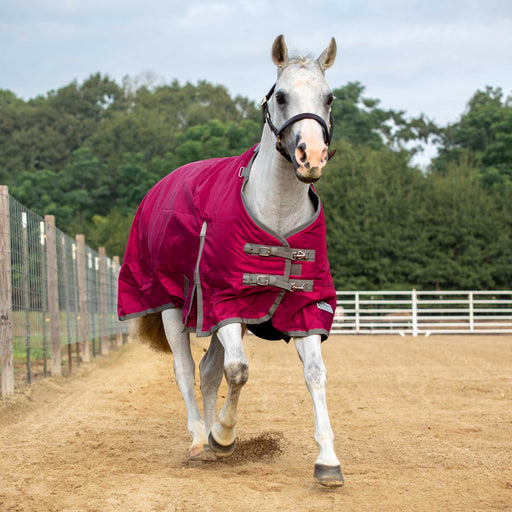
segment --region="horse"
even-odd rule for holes
[[[277,81],[262,102],[264,124],[260,143],[239,157],[214,159],[188,164],[172,172],[151,189],[140,205],[132,226],[119,279],[118,311],[120,320],[137,317],[139,336],[154,348],[173,352],[175,380],[186,404],[188,429],[192,438],[188,459],[204,461],[221,459],[232,454],[236,446],[237,407],[241,391],[248,378],[248,362],[244,353],[243,337],[248,329],[261,338],[293,340],[303,368],[306,385],[312,397],[316,427],[314,437],[320,450],[313,471],[314,481],[325,486],[341,486],[345,483],[334,447],[334,439],[326,402],[326,369],[322,358],[321,343],[328,336],[336,306],[336,298],[326,254],[325,225],[321,203],[312,184],[319,180],[328,160],[332,129],[331,107],[333,95],[325,79],[325,71],[334,64],[337,49],[334,37],[318,58],[289,56],[285,38],[281,34],[273,42],[271,56],[277,68]],[[199,365],[204,418],[194,397],[195,366],[190,347],[189,332],[211,337],[209,347]],[[217,393],[224,374],[228,386],[224,405],[217,415]]]

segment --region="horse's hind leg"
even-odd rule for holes
[[[199,366],[200,372],[201,390],[203,398],[204,419],[205,419],[207,433],[209,433],[213,425],[217,420],[217,398],[218,390],[222,380],[223,372],[224,349],[219,340],[216,333],[214,333],[208,350],[202,359]]]
[[[340,463],[335,453],[333,444],[334,436],[330,424],[327,406],[325,389],[326,381],[326,371],[321,352],[321,340],[319,335],[314,335],[301,338],[295,338],[296,349],[304,367],[304,375],[307,387],[311,395],[313,402],[316,428],[315,433],[315,439],[320,449],[320,453],[315,463],[314,478],[320,484],[328,486],[342,486],[344,482],[340,467]]]
[[[167,339],[173,353],[174,359],[174,371],[177,385],[185,400],[188,416],[188,429],[193,439],[189,452],[189,458],[192,460],[208,460],[214,458],[209,449],[205,424],[202,417],[196,400],[194,391],[195,379],[195,364],[191,354],[189,337],[188,333],[183,332],[182,313],[181,309],[176,308],[166,310],[162,312],[162,319]]]

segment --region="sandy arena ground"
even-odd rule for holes
[[[83,367],[71,377],[40,382],[11,399],[0,402],[0,511],[99,511],[322,511],[512,511],[512,336],[369,337],[334,336],[323,346],[328,375],[328,398],[337,454],[341,460],[346,483],[344,488],[328,489],[315,485],[312,475],[316,454],[312,406],[294,347],[281,342],[266,342],[248,336],[245,349],[250,365],[250,379],[243,391],[239,412],[239,448],[230,461],[207,463],[187,463],[189,442],[184,403],[173,381],[171,356],[158,355],[136,342]],[[204,340],[194,340],[193,352],[198,361],[207,345]]]

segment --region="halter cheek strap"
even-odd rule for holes
[[[275,135],[277,139],[276,146],[277,151],[285,158],[292,163],[292,159],[281,143],[281,137],[283,133],[288,127],[297,122],[306,119],[312,119],[316,121],[321,125],[323,132],[325,145],[329,146],[332,138],[333,130],[332,110],[329,111],[329,125],[328,127],[323,118],[313,113],[302,113],[294,116],[287,120],[279,129],[273,124],[269,110],[268,103],[274,92],[276,85],[275,83],[261,102],[264,123],[266,122],[271,130]],[[330,159],[336,151],[335,150],[330,152],[327,159]]]

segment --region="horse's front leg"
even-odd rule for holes
[[[210,345],[199,365],[201,382],[200,385],[203,398],[204,420],[205,420],[207,434],[211,431],[212,426],[217,422],[217,402],[218,390],[222,381],[224,364],[224,349],[220,342],[216,333],[213,333]]]
[[[188,418],[187,427],[193,439],[189,452],[189,460],[216,460],[214,456],[209,449],[206,428],[197,403],[194,390],[195,382],[195,364],[191,352],[189,334],[183,331],[182,310],[177,308],[162,311],[162,320],[168,342],[173,353],[174,361],[174,372],[177,385],[184,398],[187,410]]]
[[[228,391],[225,404],[219,414],[218,422],[213,424],[210,432],[209,439],[210,448],[219,456],[229,456],[234,450],[236,443],[236,431],[235,426],[237,422],[237,407],[241,389],[248,379],[248,363],[244,353],[242,339],[242,326],[239,324],[228,324],[217,331],[218,339],[224,349],[224,374],[226,379]]]
[[[327,408],[325,387],[327,378],[321,352],[321,339],[319,335],[313,335],[301,338],[295,338],[295,345],[299,356],[303,364],[305,381],[313,401],[316,428],[315,433],[315,439],[320,449],[320,453],[315,463],[314,478],[320,484],[328,486],[342,486],[344,482],[339,461],[334,451],[334,436],[331,427]]]

